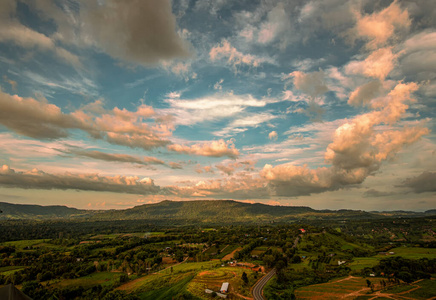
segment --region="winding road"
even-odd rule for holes
[[[263,300],[265,299],[262,294],[263,289],[267,282],[274,276],[276,272],[275,268],[259,280],[253,288],[252,293],[254,297],[255,300]]]
[[[252,295],[254,296],[254,300],[266,300],[263,296],[263,289],[267,282],[274,276],[276,272],[276,268],[273,268],[270,272],[260,279],[255,285],[252,290]],[[297,236],[292,247],[292,248],[296,248],[300,239],[300,236]]]

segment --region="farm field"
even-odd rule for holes
[[[21,250],[27,247],[29,247],[40,244],[46,241],[47,240],[41,239],[36,239],[34,240],[23,240],[15,241],[3,242],[1,245],[5,246],[16,247],[16,248]]]
[[[366,294],[371,289],[367,286],[365,278],[359,277],[348,276],[348,277],[333,280],[329,282],[321,284],[312,285],[296,289],[295,294],[298,299],[343,299],[353,299],[360,295]],[[378,278],[371,278],[371,281],[378,282]]]
[[[394,252],[395,254],[388,256],[401,256],[405,258],[411,259],[430,258],[428,259],[435,258],[436,256],[436,248],[431,248],[411,247],[397,247],[399,248],[394,248],[388,251],[390,252]],[[378,258],[387,257],[384,255],[377,255]]]
[[[50,286],[59,288],[74,287],[80,286],[85,287],[89,287],[97,285],[101,285],[103,286],[112,284],[119,279],[122,273],[114,272],[96,272],[98,273],[93,273],[89,275],[74,279],[54,280],[50,280]]]
[[[0,267],[0,275],[7,276],[8,276],[18,271],[25,269],[25,267],[23,266],[7,266],[5,267]]]
[[[355,257],[352,262],[347,265],[352,270],[361,270],[368,267],[370,268],[373,267],[378,264],[378,259],[374,257]]]
[[[296,299],[357,299],[361,300],[368,299],[378,300],[387,299],[396,299],[400,300],[415,299],[428,299],[436,297],[436,280],[419,280],[409,285],[399,285],[390,287],[382,290],[379,282],[384,278],[369,277],[371,278],[356,277],[350,276],[345,278],[333,280],[327,283],[312,285],[300,288],[295,291]],[[374,293],[367,285],[367,279],[374,284]]]

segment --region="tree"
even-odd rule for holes
[[[368,287],[372,286],[371,285],[371,281],[367,279],[366,282]]]
[[[249,281],[246,273],[244,271],[242,274],[242,279],[245,285],[248,285],[248,281]]]

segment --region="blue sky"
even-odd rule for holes
[[[436,176],[435,100],[436,88],[436,6],[429,1],[354,1],[336,0],[314,1],[188,1],[149,0],[145,1],[7,0],[0,3],[0,166],[0,200],[15,203],[57,204],[94,209],[123,208],[165,200],[230,199],[279,205],[304,205],[316,208],[380,210],[423,210],[435,208]]]

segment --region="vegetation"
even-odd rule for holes
[[[320,297],[324,299],[353,296],[365,299],[400,294],[410,298],[424,299],[436,296],[433,277],[436,272],[435,218],[430,216],[374,219],[370,222],[356,218],[322,220],[318,219],[283,222],[252,224],[254,212],[264,206],[243,206],[231,201],[219,201],[209,208],[210,223],[193,226],[180,225],[181,219],[173,224],[158,214],[159,209],[166,206],[170,210],[169,215],[176,215],[188,208],[181,206],[175,210],[173,201],[158,205],[148,214],[156,216],[148,219],[110,221],[86,219],[50,220],[0,220],[0,286],[11,283],[35,299],[213,299],[224,281],[230,283],[228,294],[235,299],[251,296],[251,288],[266,273],[274,267],[276,274],[263,290],[267,299],[286,299]],[[242,215],[238,221],[214,225],[213,216],[215,210],[224,210],[229,204]],[[286,218],[288,212],[277,212],[270,207],[262,216],[277,214],[277,219]],[[206,210],[206,205],[191,213],[192,218]],[[316,211],[297,208],[302,213],[316,214]],[[238,224],[245,217],[247,224]],[[143,211],[141,207],[131,212]],[[93,217],[102,213],[93,212]],[[115,216],[117,212],[107,212]]]

